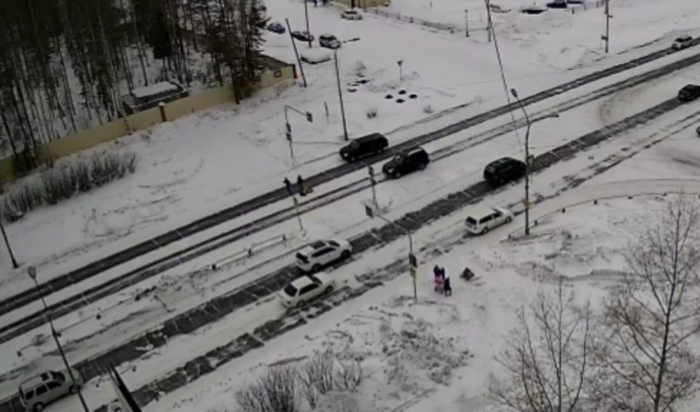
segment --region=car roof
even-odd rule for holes
[[[485,217],[494,213],[496,209],[492,208],[481,208],[479,209],[475,209],[471,211],[470,212],[468,216],[473,218],[478,221]]]
[[[418,146],[420,147],[415,147],[405,151],[404,153],[407,155],[413,154],[416,153],[425,153],[425,151],[422,147]]]
[[[291,285],[295,287],[296,289],[300,289],[313,283],[314,283],[309,276],[303,276],[291,282]]]
[[[519,161],[513,158],[509,157],[504,157],[493,161],[486,166],[498,166],[503,164],[515,162],[519,162]]]
[[[387,138],[383,135],[379,133],[373,133],[368,135],[357,138],[356,141],[362,142],[374,140],[380,138],[385,139]]]
[[[683,36],[679,36],[676,40],[683,40],[692,39],[692,36],[688,35],[681,35]]]
[[[30,390],[44,383],[49,380],[48,373],[51,371],[45,371],[38,375],[32,377],[20,383],[20,388],[25,391]],[[46,378],[42,375],[47,374]]]
[[[696,89],[700,88],[700,85],[693,84],[689,84],[683,87],[684,90],[689,90]]]
[[[326,33],[324,34],[323,34],[319,37],[331,38],[335,38],[336,36],[332,34]]]

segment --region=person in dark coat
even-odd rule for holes
[[[446,296],[451,296],[452,294],[451,282],[449,277],[445,277],[443,283],[443,291],[445,295]]]
[[[434,274],[434,284],[435,284],[434,289],[437,293],[442,291],[442,282],[443,284],[442,273],[441,268],[437,265],[436,264],[433,270]]]
[[[293,194],[292,186],[290,181],[289,179],[285,177],[284,181],[283,181],[285,185],[286,189],[290,195]]]

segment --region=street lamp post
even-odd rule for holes
[[[408,258],[409,264],[409,272],[413,280],[413,284],[414,300],[417,301],[417,277],[416,273],[417,265],[417,260],[413,252],[413,243],[412,236],[409,230],[398,224],[384,217],[376,211],[371,208],[372,207],[365,205],[365,212],[368,217],[373,218],[376,216],[385,222],[395,227],[404,232],[407,236],[409,240],[409,254]]]
[[[349,140],[349,137],[347,129],[347,125],[344,108],[344,104],[343,100],[341,83],[340,78],[338,61],[337,54],[337,48],[334,51],[334,59],[336,75],[337,82],[337,86],[339,97],[341,112],[343,128],[344,140],[347,141]]]
[[[15,257],[8,239],[2,219],[3,219],[2,213],[0,210],[0,230],[1,232],[9,254],[13,268],[16,269],[19,267],[18,263]]]
[[[529,142],[532,123],[522,102],[519,98],[518,92],[515,88],[511,88],[511,93],[517,102],[524,115],[527,125],[525,139],[525,197],[524,201],[525,209],[525,234],[527,237],[530,233],[529,217],[530,201],[529,194],[530,190],[530,180],[529,178],[531,162],[529,150],[530,148]],[[552,113],[540,119],[551,118],[559,118],[559,113]]]
[[[37,279],[36,269],[31,265],[27,270],[28,274],[33,281],[37,292],[40,296],[44,307],[43,313],[46,320],[49,324],[51,329],[51,333],[53,337],[65,367],[73,384],[73,386],[77,388],[77,394],[85,412],[90,412],[90,411],[84,398],[81,391],[80,385],[78,385],[72,370],[69,364],[59,340],[58,335],[48,311],[48,306],[46,302]]]
[[[312,44],[310,28],[309,21],[308,8],[308,4],[309,0],[304,0],[305,8],[305,13],[306,27],[308,38],[308,44],[309,48],[312,48]]]

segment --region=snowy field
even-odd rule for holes
[[[137,152],[141,160],[136,175],[54,207],[38,210],[6,228],[19,261],[52,271],[61,263],[68,264],[59,273],[162,232],[277,187],[285,176],[308,175],[339,163],[336,153],[343,141],[333,64],[304,65],[310,86],[307,90],[296,85],[268,90],[239,107],[223,106],[152,128],[147,139],[143,133],[119,140],[119,147]],[[393,144],[508,102],[499,79],[496,55],[484,32],[477,31],[468,38],[372,15],[359,22],[341,21],[337,7],[310,9],[311,31],[317,35],[330,31],[342,40],[360,37],[359,41],[344,44],[338,55],[343,86],[356,79],[359,60],[371,82],[353,93],[343,90],[351,138],[375,131],[387,133]],[[603,55],[599,37],[603,22],[600,10],[592,6],[573,15],[554,11],[537,17],[513,12],[494,16],[499,43],[509,83],[525,95],[667,46],[675,36],[694,26],[697,11],[692,2],[675,0],[672,7],[662,7],[654,1],[622,1],[613,3],[615,41],[610,56]],[[288,17],[294,28],[301,28],[304,16],[302,3],[283,0],[267,3],[273,21]],[[315,114],[313,125],[291,112],[290,119],[294,132],[296,164],[291,161],[283,132],[285,104]],[[294,61],[288,36],[268,35],[267,52],[275,57]],[[418,97],[401,105],[383,97],[401,87]],[[433,3],[436,20],[449,20],[452,2]],[[391,6],[408,8],[399,12],[423,16],[417,1]],[[379,117],[368,121],[365,113],[368,108],[377,108]],[[398,60],[403,60],[403,82],[399,82]],[[501,5],[516,9],[520,2]],[[473,9],[484,11],[476,1]],[[309,47],[299,43],[301,53]],[[325,103],[329,108],[329,117],[325,116]],[[61,233],[61,241],[56,241],[55,233]],[[117,148],[112,142],[103,146]],[[479,20],[476,10],[472,17]]]

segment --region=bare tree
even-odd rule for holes
[[[492,397],[500,404],[516,411],[526,412],[577,411],[582,397],[587,375],[589,371],[588,364],[589,350],[592,338],[591,328],[593,316],[589,301],[582,307],[576,306],[574,293],[565,294],[563,280],[559,280],[555,294],[540,292],[527,311],[523,308],[518,313],[520,325],[510,333],[508,347],[497,359],[505,368],[508,377],[492,384],[490,389]]]
[[[241,412],[297,412],[299,409],[299,399],[297,389],[297,373],[295,369],[290,367],[280,367],[269,369],[265,375],[236,393],[236,400]]]
[[[627,259],[629,270],[619,288],[613,292],[605,304],[602,345],[595,350],[596,372],[593,388],[600,410],[647,412],[671,411],[675,403],[695,393],[700,382],[700,363],[687,343],[700,329],[700,293],[698,271],[700,260],[699,242],[700,236],[698,205],[681,193],[668,207],[657,223],[652,226],[629,247]]]

